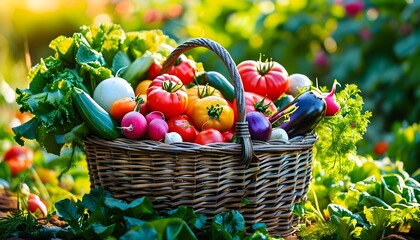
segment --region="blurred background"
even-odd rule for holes
[[[205,37],[213,39],[228,49],[236,63],[247,59],[270,58],[282,64],[290,73],[303,73],[321,85],[330,87],[336,78],[341,84],[352,83],[358,85],[365,102],[365,109],[373,113],[367,134],[358,149],[361,154],[384,154],[377,149],[379,143],[392,156],[406,155],[415,162],[419,161],[420,130],[417,124],[420,119],[420,66],[420,0],[238,0],[234,1],[188,0],[71,0],[24,0],[20,1],[2,0],[0,11],[0,121],[2,128],[2,138],[11,139],[10,126],[15,126],[31,116],[21,116],[15,103],[15,89],[27,87],[26,75],[29,68],[54,52],[48,46],[51,41],[61,35],[70,36],[82,25],[104,22],[120,23],[125,31],[133,31],[158,28],[178,42],[195,37]],[[225,71],[215,55],[203,49],[194,49],[191,53],[196,60],[203,62],[206,69]]]

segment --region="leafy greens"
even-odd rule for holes
[[[39,61],[28,73],[29,88],[25,89],[17,89],[17,102],[20,106],[20,111],[33,114],[33,118],[29,121],[14,128],[15,139],[19,144],[23,144],[25,139],[34,139],[48,152],[58,155],[62,152],[63,147],[82,147],[81,139],[89,132],[83,126],[83,121],[75,110],[71,97],[72,87],[78,87],[91,94],[99,83],[103,80],[116,75],[118,71],[124,72],[125,68],[129,67],[144,55],[157,54],[163,58],[167,57],[171,50],[177,43],[159,30],[152,30],[132,32],[124,32],[120,25],[108,23],[98,25],[82,26],[79,32],[74,33],[71,37],[59,36],[50,43],[49,47],[55,52],[53,56],[49,56]],[[136,74],[136,78],[142,74]]]

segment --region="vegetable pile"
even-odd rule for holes
[[[234,130],[237,117],[237,108],[232,83],[221,74],[214,71],[205,71],[203,65],[184,55],[180,56],[167,73],[160,73],[163,62],[176,45],[175,41],[158,30],[126,32],[118,25],[112,24],[97,25],[84,26],[70,37],[60,36],[51,42],[50,47],[55,51],[55,55],[43,59],[31,69],[29,76],[30,84],[28,89],[17,89],[17,101],[21,106],[20,111],[32,113],[34,117],[29,121],[13,129],[18,143],[23,143],[23,139],[36,139],[48,152],[59,154],[64,146],[81,146],[83,137],[93,134],[107,140],[123,137],[131,139],[148,139],[168,143],[184,141],[200,144],[234,141]],[[285,140],[312,132],[325,116],[333,116],[341,108],[334,99],[335,83],[330,94],[324,93],[312,86],[312,82],[304,74],[289,74],[281,64],[272,60],[264,62],[260,60],[245,60],[237,65],[244,86],[246,103],[246,115],[252,139],[262,141],[277,139]]]

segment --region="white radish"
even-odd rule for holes
[[[272,133],[270,139],[271,140],[287,140],[285,141],[289,140],[289,138],[287,132],[283,129],[279,127],[275,127],[277,128],[273,128]]]
[[[288,87],[286,91],[286,93],[295,97],[296,96],[303,91],[310,90],[310,88],[312,84],[311,80],[305,75],[303,74],[296,73],[288,76]]]
[[[132,112],[127,113],[123,118],[121,122],[121,129],[124,136],[130,139],[139,139],[143,137],[146,134],[148,125],[146,120],[144,116],[140,113],[136,111],[132,111]]]
[[[179,142],[183,142],[182,136],[179,133],[175,132],[169,132],[165,134],[164,142],[170,144],[170,143]]]

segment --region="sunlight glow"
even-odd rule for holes
[[[93,24],[108,23],[112,21],[112,20],[111,16],[107,14],[100,14],[96,16],[93,21],[95,23]]]
[[[61,5],[61,0],[27,0],[26,2],[28,10],[35,12],[47,12],[54,11],[59,9]]]
[[[337,44],[335,40],[333,38],[329,37],[330,38],[325,39],[324,44],[325,49],[329,52],[332,53],[336,51],[337,49]]]
[[[263,13],[268,14],[274,11],[275,10],[275,6],[274,6],[273,2],[269,1],[261,1],[258,5],[259,10]]]
[[[374,21],[378,18],[379,14],[379,11],[377,9],[373,8],[369,8],[367,11],[366,15],[367,17],[370,21]]]

